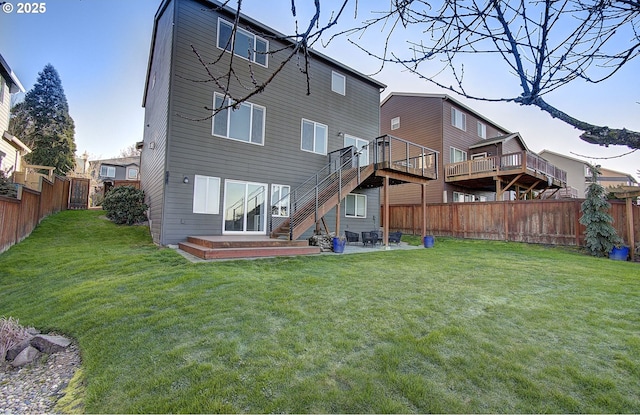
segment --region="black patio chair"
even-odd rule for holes
[[[400,244],[402,233],[402,232],[397,231],[399,232],[390,232],[389,235],[389,243],[395,243],[398,245]]]
[[[359,236],[356,232],[346,231],[345,229],[345,235],[347,242],[348,243],[355,242],[359,242]]]
[[[375,246],[378,242],[378,233],[374,231],[370,231],[370,232],[365,231],[361,233],[362,235],[362,241],[364,246],[368,245],[366,244],[370,242],[372,246]]]

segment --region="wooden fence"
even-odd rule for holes
[[[493,202],[476,202],[427,205],[427,233],[432,235],[476,239],[501,240],[558,245],[572,245],[583,246],[585,227],[579,223],[581,199],[569,200],[540,200]],[[389,211],[389,230],[418,235],[422,234],[422,205],[393,205]],[[612,201],[612,206],[609,212],[614,219],[614,226],[619,236],[629,243],[626,208],[624,201]],[[640,206],[632,206],[632,212],[636,245],[640,240]]]
[[[69,179],[55,176],[52,182],[43,178],[40,192],[23,187],[20,199],[11,198],[0,196],[0,252],[3,252],[27,237],[44,217],[56,212],[67,209],[70,185]]]

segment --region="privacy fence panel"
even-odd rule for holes
[[[539,200],[496,202],[481,202],[438,204],[430,204],[426,206],[426,217],[427,233],[437,236],[447,236],[463,238],[512,241],[558,245],[584,245],[584,227],[579,223],[581,199],[569,199],[565,200]],[[422,205],[395,205],[390,207],[389,230],[418,235],[422,234]],[[624,202],[612,200],[612,206],[609,212],[614,219],[614,226],[619,234],[628,243],[629,239],[627,221],[627,215]],[[636,244],[640,239],[640,206],[633,206],[634,233]]]

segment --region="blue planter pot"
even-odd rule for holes
[[[629,255],[629,247],[623,246],[619,248],[613,247],[609,254],[609,258],[613,260],[626,261]]]
[[[426,248],[430,248],[434,246],[435,240],[434,236],[430,235],[426,235],[428,236],[424,236],[423,241],[425,249]]]
[[[334,252],[337,253],[343,253],[346,241],[347,240],[340,240],[340,238],[336,237],[335,236],[332,240],[333,245],[332,247]]]

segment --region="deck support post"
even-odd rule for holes
[[[385,243],[385,248],[389,248],[389,240],[388,242],[389,228],[389,186],[390,181],[388,175],[385,175],[384,180],[384,218],[383,237],[384,245]]]
[[[628,235],[630,248],[631,260],[635,260],[635,244],[634,225],[634,221],[632,203],[632,197],[627,197],[625,201],[626,203],[626,209],[628,229]]]
[[[427,189],[426,184],[423,184],[422,187],[421,197],[422,215],[422,232],[421,236],[423,237],[426,236],[427,228],[426,220],[427,212],[426,205]]]
[[[338,237],[340,236],[340,218],[341,204],[339,201],[336,206],[336,225],[335,236]]]

